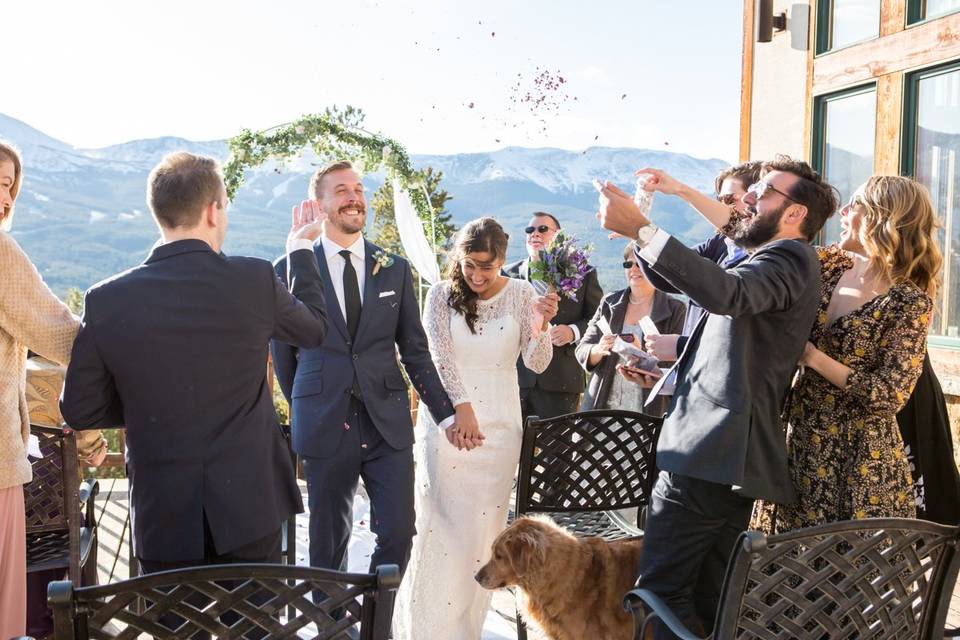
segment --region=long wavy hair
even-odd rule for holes
[[[490,253],[494,262],[501,262],[505,260],[508,242],[508,236],[498,222],[493,217],[482,217],[468,223],[461,229],[448,253],[446,276],[451,282],[450,291],[447,302],[450,308],[464,316],[466,322],[471,332],[476,334],[475,325],[478,318],[477,308],[479,297],[468,285],[462,273],[461,262],[466,255],[472,253],[486,252]]]
[[[855,202],[861,203],[865,211],[860,229],[860,239],[867,253],[870,268],[894,284],[910,281],[934,299],[940,281],[942,255],[934,237],[934,232],[938,226],[936,214],[928,193],[924,186],[912,179],[899,176],[873,176],[865,184],[862,193],[856,195]]]
[[[0,139],[0,162],[9,161],[13,163],[14,167],[14,181],[10,191],[11,197],[15,201],[18,195],[22,179],[22,164],[19,153],[13,145]],[[0,230],[8,231],[12,222],[13,206],[0,209]]]

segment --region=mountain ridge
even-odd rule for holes
[[[158,234],[144,202],[147,172],[166,154],[179,149],[224,159],[227,152],[226,140],[193,141],[174,136],[135,140],[93,149],[81,149],[52,137],[22,121],[0,113],[0,136],[22,148],[26,173],[12,232],[34,261],[45,279],[58,294],[73,286],[85,288],[99,280],[142,261]],[[607,179],[632,192],[634,169],[654,165],[699,189],[711,191],[713,177],[728,163],[667,151],[598,146],[579,151],[550,148],[505,147],[494,151],[444,155],[410,155],[413,165],[444,171],[441,186],[454,197],[447,205],[456,225],[486,214],[497,218],[512,237],[508,259],[523,257],[522,232],[532,211],[547,210],[557,216],[569,231],[598,247],[593,257],[606,289],[622,287],[621,243],[610,243],[594,218],[597,197],[591,183],[593,178]],[[274,258],[283,248],[291,204],[305,199],[309,177],[320,160],[311,152],[285,162],[270,162],[249,172],[231,207],[231,223],[224,252]],[[687,242],[696,242],[711,232],[710,227],[679,199],[657,196],[653,211],[658,223]],[[383,173],[364,176],[370,191],[382,185]]]

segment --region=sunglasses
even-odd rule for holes
[[[525,228],[525,233],[529,235],[536,231],[543,234],[552,229],[547,225],[540,225],[538,226],[529,226]]]
[[[622,265],[624,269],[630,269],[634,267],[635,266],[639,266],[639,263],[635,261],[631,260],[626,260],[624,261],[623,261]]]
[[[797,200],[786,193],[776,188],[772,185],[764,181],[758,181],[747,188],[746,193],[753,194],[756,200],[759,200],[771,191],[775,192],[794,203],[800,204]]]

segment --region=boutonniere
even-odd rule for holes
[[[380,249],[374,255],[375,264],[372,271],[372,275],[376,275],[380,270],[381,268],[393,266],[394,260],[393,256]]]

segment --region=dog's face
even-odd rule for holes
[[[476,581],[486,589],[497,589],[521,584],[528,575],[544,562],[547,539],[552,532],[550,525],[533,519],[522,518],[517,520],[497,537],[492,546],[492,557],[475,575]]]

